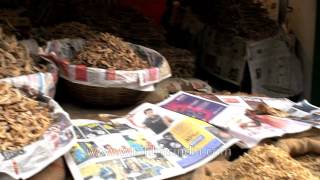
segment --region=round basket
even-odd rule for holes
[[[84,104],[90,105],[99,106],[118,107],[134,105],[142,101],[150,92],[147,92],[129,89],[123,88],[111,88],[99,87],[84,85],[61,79],[62,86],[67,92],[70,97],[79,102],[86,103]]]
[[[61,39],[48,42],[46,52],[51,52],[42,56],[43,57],[54,61],[59,66],[59,74],[62,79],[63,88],[70,96],[81,103],[81,102],[92,105],[116,107],[134,105],[146,97],[153,88],[154,85],[171,76],[171,69],[166,59],[160,54],[154,50],[141,46],[128,43],[131,47],[143,60],[148,61],[151,67],[147,69],[136,70],[132,71],[103,69],[92,67],[88,67],[84,65],[79,65],[71,64],[69,60],[73,58],[75,53],[81,49],[85,41],[82,39]]]

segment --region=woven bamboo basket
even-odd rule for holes
[[[135,90],[123,88],[111,88],[99,87],[84,85],[72,82],[67,80],[61,79],[62,86],[66,91],[70,97],[79,102],[84,103],[87,105],[99,106],[116,107],[120,107],[134,105],[142,101],[150,93],[147,92]]]

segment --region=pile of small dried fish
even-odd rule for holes
[[[91,67],[101,68],[105,69],[124,70],[134,70],[145,69],[150,67],[147,61],[142,60],[134,51],[129,45],[129,44],[123,41],[119,38],[112,35],[108,33],[100,33],[99,35],[87,41],[86,46],[77,54],[75,58],[71,60],[71,64],[82,64]]]
[[[49,32],[51,39],[72,38],[80,38],[87,39],[91,37],[94,37],[95,32],[88,26],[84,24],[77,22],[68,22],[59,24],[58,25],[47,29]]]
[[[41,42],[44,42],[49,41],[55,39],[71,38],[72,39],[77,38],[81,38],[86,39],[94,37],[96,33],[95,31],[88,26],[84,24],[77,22],[65,22],[52,27],[34,29],[33,36],[36,39]]]
[[[195,61],[195,57],[192,55],[190,51],[183,49],[172,47],[163,47],[165,48],[161,48],[157,49],[159,53],[160,53],[167,59],[172,71],[173,77],[185,78],[189,78],[194,77],[196,69]]]
[[[213,179],[264,179],[283,180],[287,179],[294,180],[314,180],[319,179],[312,174],[309,170],[304,167],[298,162],[291,157],[288,153],[279,148],[272,146],[265,146],[260,146],[253,149],[247,154],[232,163],[228,169],[222,173],[213,175]]]
[[[49,108],[39,103],[40,102],[30,98],[23,94],[19,90],[12,87],[8,84],[0,84],[0,151],[9,150],[14,150],[31,143],[39,139],[48,128],[52,121]]]
[[[95,19],[88,19],[86,23],[93,27],[100,32],[108,32],[114,35],[122,38],[126,41],[137,44],[147,46],[152,48],[156,47],[160,47],[166,43],[165,31],[162,27],[155,24],[151,19],[146,17],[137,11],[133,9],[118,9],[117,12],[107,17],[107,19],[99,19],[96,16]]]
[[[302,156],[295,158],[301,165],[310,170],[313,174],[314,175],[320,177],[320,156],[318,155],[304,155],[306,156]]]
[[[46,66],[41,64],[36,64],[32,58],[30,56],[28,51],[26,47],[25,47],[16,40],[15,36],[10,36],[5,34],[1,28],[0,29],[0,61],[1,59],[0,66],[0,78],[4,78],[13,77],[24,75],[41,72],[47,72],[48,70]]]
[[[252,40],[259,40],[264,39],[270,37],[274,35],[278,32],[278,27],[276,22],[270,18],[267,11],[262,4],[253,0],[215,0],[212,7],[210,11],[211,12],[210,17],[204,17],[202,21],[206,21],[212,27],[218,31],[223,34],[229,33]]]

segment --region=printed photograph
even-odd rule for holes
[[[81,176],[84,177],[84,180],[122,180],[126,179],[131,180],[135,180],[132,178],[127,177],[127,174],[122,161],[118,159],[115,160],[111,160],[99,163],[95,163],[85,166],[80,169]]]
[[[293,107],[297,109],[301,110],[305,112],[311,113],[312,111],[319,110],[319,108],[318,108],[314,106],[313,106],[306,101],[301,101],[303,102],[300,102],[294,105]]]
[[[167,133],[162,136],[162,139],[158,140],[158,143],[160,147],[164,149],[168,149],[168,150],[181,158],[185,158],[190,154],[188,149],[184,147],[181,143],[177,141],[171,133]]]
[[[85,137],[82,133],[78,128],[79,127],[73,126],[74,131],[76,135],[77,139],[85,139]]]
[[[109,134],[108,133],[104,128],[100,126],[101,125],[97,123],[93,123],[91,124],[87,124],[78,126],[78,127],[82,133],[83,134],[87,137],[85,138],[93,138],[105,135]]]
[[[211,120],[224,110],[227,106],[217,103],[208,101],[195,97],[185,94],[181,94],[171,101],[161,106],[162,107],[169,110],[180,113],[184,115],[209,122]]]
[[[107,122],[109,123],[101,124],[104,129],[109,133],[111,134],[118,133],[129,130],[136,130],[134,129],[129,126],[125,124],[115,123]]]
[[[106,161],[104,162],[96,163],[82,167],[80,171],[85,180],[122,180],[126,179],[131,180],[141,180],[153,177],[154,179],[158,176],[163,175],[167,169],[174,167],[170,162],[159,153],[154,153],[147,156],[143,155],[134,157]]]
[[[123,137],[132,149],[137,152],[143,152],[141,151],[151,150],[155,149],[155,147],[151,142],[146,139],[144,135],[137,133],[132,134],[126,135],[123,136]]]
[[[97,142],[100,147],[104,147],[103,148],[105,151],[107,156],[112,157],[110,156],[115,156],[128,155],[132,153],[133,151],[133,150],[126,140],[119,134],[113,134],[103,138],[103,141],[101,141]]]
[[[146,106],[142,111],[129,117],[129,121],[135,126],[139,128],[152,131],[155,134],[160,134],[167,130],[169,126],[173,123],[174,119],[170,117],[170,113],[164,113],[163,110],[160,114],[159,108],[153,108],[153,106]]]
[[[138,180],[141,180],[153,177],[156,177],[164,174],[164,171],[169,168],[173,167],[173,166],[162,154],[158,153],[153,153],[155,154],[148,154],[148,156],[143,155],[132,158],[128,158],[123,160],[125,165],[128,176]]]
[[[229,97],[221,97],[222,101],[228,104],[239,104],[240,102],[237,98]]]
[[[70,151],[70,153],[77,164],[80,164],[92,158],[95,158],[104,156],[104,154],[98,147],[94,142],[80,142],[75,145],[74,145]]]

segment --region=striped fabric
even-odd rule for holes
[[[27,86],[42,93],[43,94],[54,98],[56,85],[58,78],[58,70],[56,66],[52,63],[48,65],[49,67],[49,72],[45,73],[39,73],[14,77],[10,78],[0,79],[0,82],[6,82],[11,84],[15,86],[16,87],[20,87]]]

